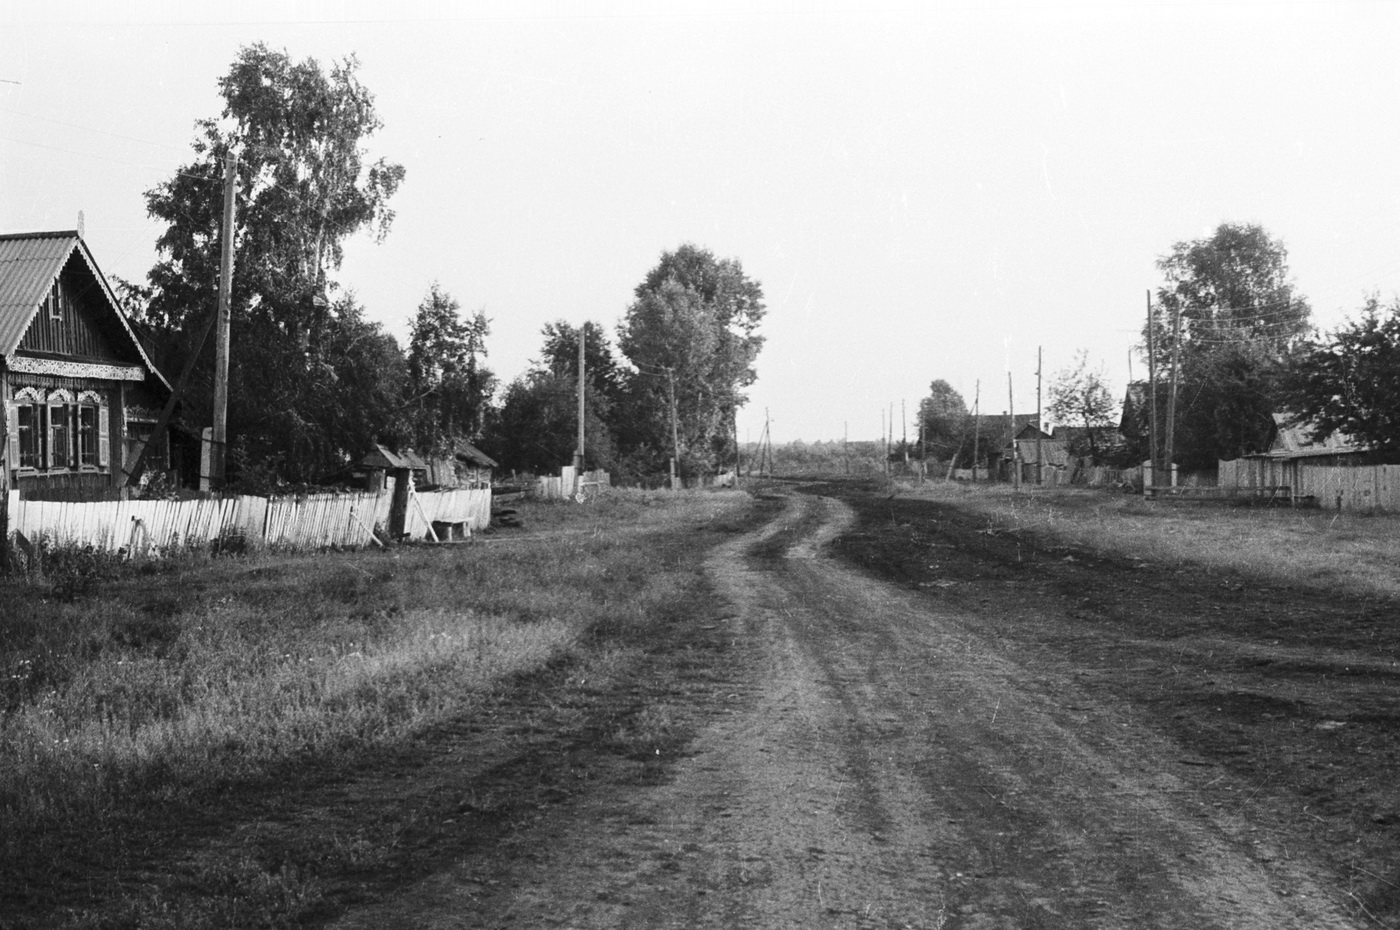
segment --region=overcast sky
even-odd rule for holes
[[[465,6],[455,3],[0,4],[0,233],[73,228],[83,210],[88,243],[106,274],[140,281],[154,262],[159,227],[146,218],[143,194],[190,159],[195,120],[219,114],[217,83],[243,46],[257,41],[324,64],[354,53],[385,125],[367,148],[407,167],[389,238],[352,240],[337,279],[398,337],[433,281],[492,321],[488,364],[507,382],[538,356],[544,322],[594,320],[613,328],[659,255],[689,241],[738,260],[766,293],[765,345],[739,435],[757,440],[768,411],[775,441],[877,437],[883,411],[907,401],[909,420],[932,379],[945,378],[971,402],[979,379],[984,413],[1005,411],[1009,369],[1019,411],[1034,411],[1036,348],[1043,345],[1047,380],[1084,348],[1121,393],[1159,258],[1177,241],[1207,236],[1221,221],[1259,223],[1287,245],[1296,282],[1324,328],[1336,325],[1375,291],[1388,300],[1400,286],[1400,5],[1362,2],[1089,2],[932,5],[621,3]]]

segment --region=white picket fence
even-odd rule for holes
[[[10,491],[7,500],[9,530],[36,545],[42,539],[53,545],[91,546],[101,551],[158,552],[181,547],[207,545],[222,538],[239,537],[251,544],[288,549],[370,546],[375,525],[387,526],[392,493],[328,494],[269,499],[253,496],[177,501],[142,501],[61,502],[21,500],[20,491]],[[427,538],[431,523],[458,524],[473,532],[487,528],[491,514],[490,489],[455,489],[417,493],[411,498],[405,529],[410,538]]]

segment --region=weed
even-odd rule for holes
[[[95,894],[103,900],[67,912],[72,927],[294,926],[319,895],[314,869],[337,863],[371,867],[385,852],[360,835],[328,837],[306,862],[272,863],[215,859],[201,885],[171,876],[152,881],[130,857],[136,829],[147,858],[181,839],[180,819],[219,820],[220,800],[236,789],[267,786],[317,760],[342,760],[397,745],[461,714],[499,682],[557,664],[584,687],[624,674],[639,653],[619,638],[663,623],[676,612],[694,573],[653,571],[662,555],[696,552],[696,527],[731,524],[751,506],[744,494],[618,493],[580,504],[522,504],[528,530],[507,545],[175,560],[156,569],[80,550],[42,553],[29,577],[0,581],[0,875],[0,912],[49,921],[55,916],[31,890],[60,905]],[[639,755],[664,751],[679,738],[664,713],[640,713],[618,735]],[[83,870],[102,876],[133,869],[141,873],[142,893],[74,891],[65,881],[91,890]],[[579,650],[592,651],[590,661],[572,662]]]

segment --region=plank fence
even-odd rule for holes
[[[373,544],[374,528],[388,526],[392,494],[388,491],[376,493],[320,494],[271,499],[252,496],[187,500],[66,502],[22,500],[20,491],[10,491],[7,500],[9,530],[32,544],[91,547],[101,551],[155,554],[184,547],[198,547],[237,538],[250,545],[286,549],[354,548]],[[411,538],[427,538],[432,524],[462,527],[474,533],[490,526],[491,489],[453,489],[412,494],[405,530]]]
[[[1371,465],[1351,466],[1319,465],[1296,459],[1276,459],[1259,457],[1219,462],[1219,483],[1222,488],[1252,489],[1278,486],[1289,487],[1293,496],[1324,509],[1364,512],[1400,512],[1400,465]]]
[[[559,477],[545,476],[538,478],[532,494],[536,497],[545,500],[561,500],[573,497],[576,493],[576,485],[586,494],[591,494],[599,490],[611,487],[611,476],[606,470],[585,471],[576,483],[575,470],[572,466],[563,466]]]

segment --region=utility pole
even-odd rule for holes
[[[925,419],[922,414],[923,410],[922,403],[919,414],[918,433],[918,441],[920,449],[919,458],[919,477],[921,486],[924,482],[926,473],[926,446]]]
[[[901,404],[902,447],[904,463],[908,466],[909,456],[909,448],[907,440],[907,415],[906,400],[902,398]]]
[[[578,327],[578,447],[574,451],[574,470],[575,480],[581,483],[584,478],[584,365],[584,341],[588,334],[588,321],[584,321],[584,325]]]
[[[763,461],[769,463],[769,478],[773,478],[773,420],[769,419],[769,409],[763,407],[763,438],[759,441],[763,448]],[[759,475],[763,475],[763,465],[759,464]]]
[[[737,407],[731,409],[731,427],[733,438],[735,445],[736,463],[735,468],[735,487],[737,488],[741,485],[742,465],[742,450],[739,441],[737,431]]]
[[[1179,367],[1180,331],[1180,307],[1179,300],[1173,314],[1172,370],[1167,414],[1164,469],[1168,472],[1168,480],[1171,484],[1171,475],[1174,469],[1174,430],[1176,415]],[[1154,482],[1159,481],[1154,473]]]
[[[886,470],[888,476],[891,472],[890,461],[893,451],[893,402],[889,403],[889,416],[887,422],[886,453]]]
[[[1153,307],[1151,290],[1147,289],[1148,358],[1149,368],[1149,403],[1150,407],[1149,446],[1149,460],[1151,468],[1152,480],[1155,484],[1159,464],[1158,449],[1158,419],[1155,338],[1155,315]]]
[[[226,469],[228,382],[231,319],[231,290],[234,256],[234,226],[238,157],[236,151],[230,150],[226,155],[223,221],[221,235],[221,256],[215,348],[214,400],[210,478],[211,486],[220,489],[225,485]]]
[[[980,378],[975,381],[974,418],[974,443],[972,460],[973,470],[973,481],[976,482],[979,463],[980,413]]]
[[[849,440],[849,432],[848,421],[843,421],[843,448],[844,470],[846,475],[850,475]]]
[[[885,418],[885,411],[882,407],[881,412],[881,438],[883,449],[883,464],[882,469],[885,476],[888,477],[889,473],[889,451]]]
[[[671,490],[678,490],[678,463],[679,451],[676,398],[674,375],[674,369],[669,367],[666,369],[668,376],[670,403],[671,427],[673,446],[671,462]]]
[[[1019,448],[1016,438],[1016,432],[1014,408],[1014,397],[1012,385],[1012,373],[1008,371],[1008,380],[1009,426],[1012,454],[1013,485],[1015,490],[1019,492],[1021,483]]]
[[[1043,456],[1042,437],[1044,433],[1042,414],[1042,385],[1043,347],[1038,347],[1037,380],[1037,430],[1036,445],[1037,463],[1036,482],[1038,486],[1043,486]]]

